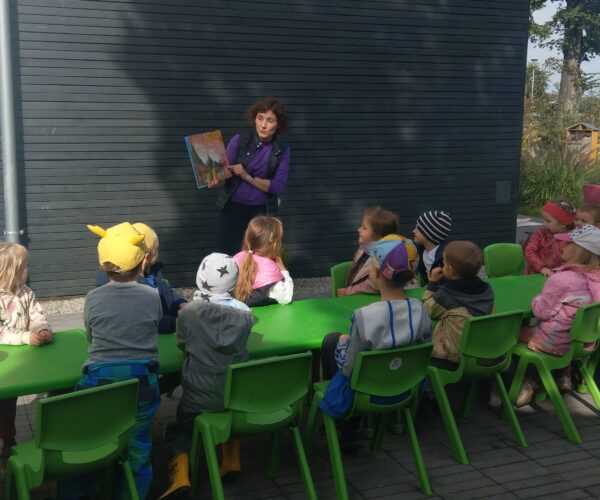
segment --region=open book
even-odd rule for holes
[[[217,184],[228,178],[232,175],[230,171],[227,167],[229,165],[222,137],[221,130],[198,134],[185,137],[186,144],[192,166],[193,172],[199,189]]]

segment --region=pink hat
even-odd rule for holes
[[[555,234],[555,239],[562,241],[570,241],[595,254],[596,255],[600,256],[600,230],[595,226],[588,224],[586,224],[568,233]]]
[[[583,192],[584,202],[591,204],[600,204],[600,185],[592,185],[588,184],[583,186]]]

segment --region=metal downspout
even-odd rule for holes
[[[18,243],[20,238],[18,194],[18,178],[17,174],[15,122],[13,95],[13,77],[11,59],[11,41],[9,0],[0,0],[0,120],[3,174],[3,188],[5,212],[5,236],[7,241]]]

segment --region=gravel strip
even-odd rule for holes
[[[321,278],[302,278],[294,279],[294,300],[299,300],[308,298],[321,297],[327,298],[330,294],[330,277],[323,277]],[[39,301],[44,309],[44,313],[49,316],[69,313],[82,312],[84,308],[85,296],[75,296],[55,299],[40,299]],[[175,288],[181,294],[187,299],[191,299],[196,288],[190,287]]]

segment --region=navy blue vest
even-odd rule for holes
[[[236,163],[240,163],[246,168],[258,146],[261,145],[255,130],[242,132],[240,135],[236,159]],[[275,134],[272,143],[272,148],[267,167],[266,178],[271,179],[276,175],[283,153],[287,148],[287,144],[279,140]],[[235,191],[240,183],[243,182],[240,176],[235,175],[227,180],[221,191],[216,203],[221,208],[223,208]],[[278,196],[270,193],[266,193],[266,214],[274,214],[278,208]]]

